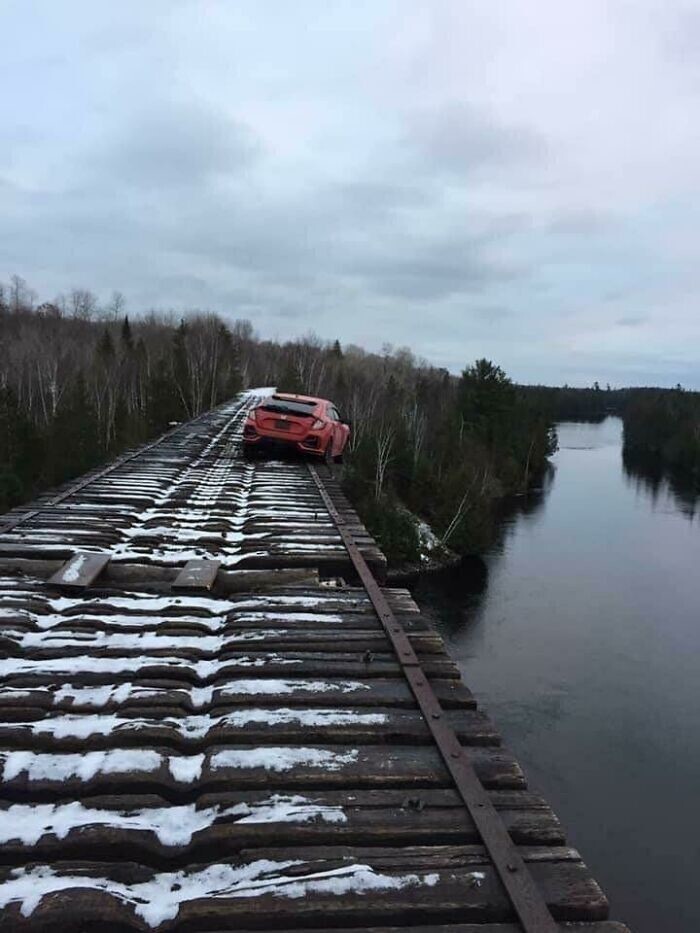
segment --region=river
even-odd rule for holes
[[[700,787],[700,516],[692,496],[677,493],[665,481],[633,473],[622,465],[622,421],[612,417],[599,424],[560,424],[558,430],[560,447],[544,489],[521,499],[502,519],[499,543],[485,557],[486,570],[477,560],[456,571],[420,581],[415,597],[443,634],[465,680],[496,723],[528,775],[530,788],[545,795],[565,826],[569,843],[578,848],[610,899],[612,917],[629,923],[634,933],[691,933],[700,929],[698,792]]]

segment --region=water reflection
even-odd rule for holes
[[[697,485],[684,476],[668,469],[656,459],[640,456],[623,447],[622,454],[622,465],[625,481],[637,494],[642,493],[648,495],[654,505],[662,505],[667,499],[672,499],[677,510],[691,521],[695,519],[700,505],[700,491]]]
[[[698,492],[649,464],[622,455],[622,424],[616,417],[597,424],[560,424],[558,454],[540,489],[502,504],[496,542],[482,561],[471,559],[449,573],[421,581],[414,595],[442,633],[470,688],[494,719],[528,775],[531,788],[547,797],[567,828],[569,843],[579,848],[612,902],[614,915],[630,924],[635,933],[684,933],[700,929],[700,902],[696,897],[697,837],[689,826],[700,772],[700,736],[692,718],[700,707],[700,652],[697,629],[700,598],[697,570],[698,527],[692,520],[698,510]]]

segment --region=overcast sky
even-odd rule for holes
[[[321,336],[378,349],[387,341],[457,372],[478,355],[494,359],[520,382],[700,385],[700,239],[700,2],[640,0],[293,0],[151,0],[102,2],[0,0],[0,279],[18,272],[45,298],[79,285],[93,289],[105,302],[115,288],[126,294],[128,310],[199,307],[250,319],[261,335],[286,339],[314,330]]]

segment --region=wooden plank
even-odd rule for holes
[[[123,680],[136,676],[140,678],[180,679],[194,685],[203,686],[237,676],[317,676],[361,678],[394,677],[400,674],[400,665],[387,654],[367,656],[361,654],[333,653],[310,653],[290,652],[284,655],[268,652],[248,651],[237,657],[197,661],[184,657],[142,656],[108,658],[101,655],[82,655],[77,658],[65,657],[50,660],[25,657],[7,660],[5,682],[13,685],[45,682],[47,673],[73,682],[86,685],[104,683],[105,677]],[[447,658],[435,658],[428,656],[421,665],[427,677],[460,679],[460,675],[455,663]]]
[[[302,644],[311,636],[330,641],[333,648],[342,642],[350,650],[360,650],[351,640],[384,637],[374,617],[358,613],[330,615],[315,612],[286,615],[277,609],[270,612],[255,610],[251,612],[218,616],[196,611],[186,612],[184,607],[175,607],[156,616],[143,611],[105,612],[100,609],[98,617],[88,608],[83,612],[49,613],[47,607],[35,602],[32,607],[29,600],[1,599],[5,614],[0,623],[0,631],[20,642],[32,640],[21,637],[27,633],[46,634],[46,644],[55,638],[102,633],[106,635],[146,634],[172,637],[174,645],[178,636],[210,635],[215,634],[231,638],[232,642],[244,636],[253,641],[256,632],[267,634],[271,630],[282,631],[286,641],[296,641]],[[424,636],[424,642],[445,651],[441,637],[421,617],[412,617],[403,627],[412,638],[417,638],[416,647],[420,650],[420,635]],[[320,650],[320,643],[314,643],[315,649]],[[14,610],[11,617],[8,610]]]
[[[253,701],[257,706],[279,705],[282,701],[288,707],[300,706],[311,709],[321,706],[348,705],[361,708],[383,706],[415,709],[415,699],[403,678],[386,679],[374,678],[346,680],[323,677],[309,678],[290,676],[275,679],[259,678],[252,671],[249,677],[227,679],[225,683],[205,688],[186,686],[178,681],[130,677],[128,685],[106,678],[96,687],[65,683],[58,689],[53,675],[47,673],[41,686],[0,687],[0,716],[8,721],[25,716],[25,711],[31,709],[78,712],[112,712],[127,708],[133,711],[156,707],[176,708],[183,712],[207,712],[224,707],[250,706]],[[460,680],[432,680],[432,687],[444,709],[477,707],[474,697]]]
[[[221,562],[217,560],[192,559],[188,561],[178,575],[172,585],[173,591],[209,591],[215,583]]]
[[[430,744],[432,740],[428,727],[418,711],[392,708],[355,709],[347,706],[316,708],[256,707],[254,697],[249,706],[213,714],[179,715],[179,710],[159,707],[139,711],[139,716],[128,710],[121,717],[114,714],[92,714],[86,717],[70,713],[47,716],[42,709],[25,710],[23,721],[0,721],[0,740],[5,748],[28,748],[49,752],[166,746],[182,754],[191,754],[223,744],[235,742],[283,745],[289,743],[307,744],[346,743],[369,745],[389,742],[422,745]],[[469,746],[496,746],[500,744],[499,734],[487,715],[477,710],[452,710],[444,714],[462,743]]]
[[[135,788],[160,793],[189,795],[194,780],[207,789],[275,788],[281,785],[296,789],[346,787],[399,787],[407,789],[426,787],[449,787],[452,780],[438,751],[430,746],[375,745],[354,747],[328,745],[250,746],[220,746],[206,753],[179,756],[172,748],[152,748],[51,754],[22,750],[0,751],[0,763],[5,768],[0,793],[12,800],[30,793],[49,794],[58,799],[119,787],[125,793],[133,793]],[[480,779],[488,789],[524,789],[525,783],[521,769],[511,754],[502,749],[476,746],[467,751]]]
[[[177,907],[174,918],[157,912],[164,887],[158,871],[133,863],[57,863],[49,875],[39,867],[27,869],[25,901],[35,907],[32,913],[14,900],[2,911],[0,928],[17,932],[58,929],[66,933],[84,928],[97,921],[107,928],[133,928],[140,931],[152,930],[154,915],[161,921],[158,930],[217,928],[238,931],[245,923],[255,928],[278,928],[293,914],[298,925],[306,923],[328,929],[360,921],[401,923],[461,921],[507,921],[513,918],[512,909],[496,872],[486,859],[470,856],[415,854],[400,849],[393,860],[368,851],[363,860],[324,858],[318,852],[304,860],[299,849],[289,848],[275,861],[261,857],[264,850],[255,850],[212,870],[208,865],[191,865],[178,879],[174,889],[172,875],[168,875],[167,899]],[[531,862],[530,867],[554,916],[560,920],[605,920],[608,903],[583,863],[552,852],[552,860]],[[13,882],[11,870],[0,868],[0,898],[5,885]],[[82,887],[70,887],[66,879],[78,878]],[[47,896],[61,889],[62,897]]]
[[[349,928],[343,925],[342,933],[522,933],[522,928],[519,924],[505,923],[457,923],[445,925],[441,923],[406,927],[386,926],[366,926]],[[565,923],[557,924],[558,933],[631,933],[630,929],[623,924],[611,921],[595,922]],[[318,928],[282,928],[275,927],[275,933],[319,933]],[[239,929],[236,933],[259,933],[259,928],[255,930],[250,929]],[[222,927],[210,933],[223,933]]]
[[[290,586],[318,587],[319,583],[318,572],[316,568],[283,568],[269,571],[239,570],[220,571],[217,588],[221,593],[246,592],[253,593],[272,588],[278,589]]]
[[[81,590],[91,585],[101,573],[110,561],[112,557],[111,553],[77,552],[47,581],[49,585],[75,590]]]
[[[17,837],[6,840],[2,852],[6,863],[45,859],[108,860],[119,857],[128,845],[132,857],[147,865],[167,859],[173,866],[236,855],[243,848],[252,846],[331,845],[404,845],[479,844],[479,833],[455,792],[424,789],[411,794],[388,790],[311,791],[302,793],[278,789],[273,792],[245,791],[209,794],[199,798],[196,804],[173,805],[158,795],[127,795],[84,797],[80,802],[79,814],[73,801],[51,805],[0,801],[0,820],[7,828],[16,827]],[[522,845],[553,846],[565,843],[561,826],[551,810],[525,791],[512,791],[502,800],[505,791],[490,794],[514,841]],[[162,830],[169,825],[180,825],[180,831],[170,836]],[[30,839],[19,838],[30,825],[33,831]],[[56,825],[64,827],[56,836]]]
[[[271,651],[281,653],[310,651],[333,654],[341,641],[344,653],[356,656],[390,654],[386,636],[367,632],[344,632],[342,638],[332,630],[288,631],[271,628],[227,632],[222,634],[143,632],[105,633],[92,631],[74,632],[52,628],[49,637],[44,638],[44,633],[26,633],[26,637],[5,635],[6,640],[22,647],[23,658],[32,659],[65,659],[95,652],[106,658],[143,656],[145,649],[151,655],[183,657],[195,660],[217,657],[222,660],[242,649],[259,647],[263,644]],[[418,632],[409,637],[418,656],[447,657],[442,639],[436,634]],[[36,643],[32,641],[33,634],[37,636]]]

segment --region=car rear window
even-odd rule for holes
[[[316,405],[314,402],[305,402],[294,400],[278,399],[273,396],[271,400],[259,406],[265,411],[304,415],[311,416]]]

